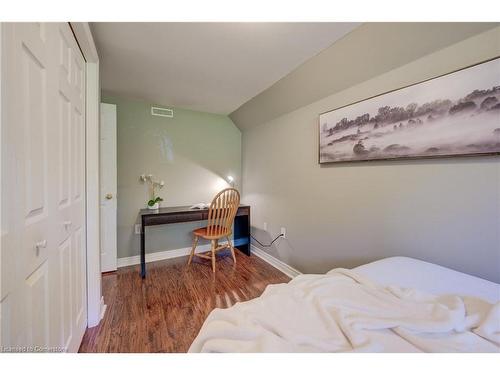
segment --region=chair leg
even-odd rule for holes
[[[215,250],[217,246],[217,242],[216,240],[212,240],[211,243],[211,249],[212,255],[211,253],[212,261],[212,270],[215,274]]]
[[[234,248],[232,244],[231,240],[228,235],[228,237],[226,237],[227,241],[229,245],[234,263],[236,263],[236,260]]]
[[[189,265],[190,265],[195,252],[196,247],[198,242],[198,236],[194,235],[192,249],[189,257],[188,264]]]

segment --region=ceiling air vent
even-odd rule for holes
[[[151,107],[151,115],[155,116],[159,116],[164,117],[173,118],[173,111],[172,109],[156,107]]]

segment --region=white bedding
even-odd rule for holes
[[[444,294],[455,294],[465,296],[472,296],[481,298],[491,303],[495,303],[500,301],[500,285],[483,279],[446,268],[438,265],[407,257],[390,257],[354,268],[354,271],[368,278],[381,285],[397,285],[407,288],[413,288],[430,293],[439,295]]]
[[[498,295],[499,285],[427,263],[401,257],[384,260],[350,270],[336,269],[325,275],[300,275],[287,284],[270,285],[260,297],[244,303],[239,303],[228,309],[216,309],[211,312],[190,348],[190,352],[343,352],[347,351],[392,352],[446,352],[459,351],[500,352],[500,305]],[[395,286],[399,284],[404,287],[418,289],[406,289]],[[457,291],[457,284],[464,288]]]

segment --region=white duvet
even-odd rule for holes
[[[395,287],[381,287],[349,270],[336,269],[325,275],[300,275],[288,283],[268,286],[261,297],[235,305],[227,309],[215,309],[210,313],[190,348],[189,352],[412,352],[416,351],[433,352],[500,352],[500,303],[493,305],[480,299],[453,295],[435,296],[414,290]]]

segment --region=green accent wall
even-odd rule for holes
[[[122,98],[103,94],[101,101],[117,105],[117,177],[118,191],[117,232],[118,258],[139,255],[140,235],[134,233],[134,224],[140,223],[139,210],[145,207],[149,198],[147,185],[141,182],[139,178],[140,174],[153,174],[157,180],[165,180],[165,187],[157,194],[164,199],[161,206],[172,206],[189,205],[200,202],[209,202],[216,193],[227,186],[226,177],[231,174],[235,179],[237,188],[241,188],[241,133],[228,116],[194,111]],[[192,240],[191,232],[194,228],[204,225],[203,221],[191,223],[155,226],[147,228],[146,247],[147,253],[190,247]],[[151,116],[151,105],[174,109],[174,118]]]

